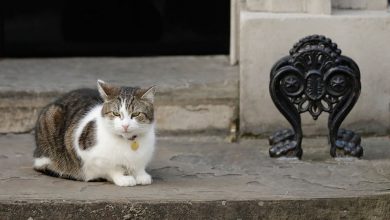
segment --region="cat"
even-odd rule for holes
[[[144,170],[153,157],[155,146],[155,133],[154,104],[155,86],[145,89],[129,87],[120,87],[98,80],[97,85],[98,90],[90,89],[80,89],[69,92],[44,108],[38,118],[35,130],[36,147],[34,153],[34,169],[46,174],[58,177],[84,181],[89,181],[99,179],[105,179],[119,186],[133,186],[138,184],[143,185],[151,184],[153,178]]]

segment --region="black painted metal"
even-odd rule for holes
[[[308,111],[315,121],[322,112],[329,112],[329,117],[328,121],[329,137],[331,147],[330,152],[331,156],[336,157],[350,156],[359,157],[363,156],[363,149],[360,145],[360,136],[351,131],[343,129],[339,129],[341,124],[353,107],[357,101],[361,91],[360,76],[360,71],[357,64],[351,59],[342,55],[336,44],[324,36],[314,35],[301,39],[290,51],[290,55],[279,60],[273,67],[271,71],[270,90],[271,98],[278,109],[290,123],[293,129],[286,129],[275,132],[269,139],[271,147],[269,151],[271,157],[277,157],[284,156],[301,158],[303,152],[301,147],[302,139],[301,119],[300,114]]]

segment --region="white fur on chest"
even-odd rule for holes
[[[83,163],[83,172],[85,180],[89,180],[97,178],[107,178],[110,173],[115,172],[119,170],[123,170],[129,173],[137,172],[139,170],[144,170],[145,168],[152,158],[155,144],[155,138],[154,129],[152,129],[142,136],[137,137],[136,141],[139,143],[139,148],[135,151],[131,149],[131,141],[114,134],[108,130],[104,124],[104,122],[100,115],[102,106],[97,106],[88,113],[80,122],[79,126],[76,130],[74,137],[74,146]],[[78,141],[83,129],[91,120],[95,120],[96,124],[96,136],[97,138],[96,145],[86,150],[80,149]]]

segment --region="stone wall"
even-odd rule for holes
[[[390,132],[390,64],[387,60],[390,60],[390,14],[387,10],[387,0],[364,0],[360,1],[332,0],[331,14],[320,13],[324,11],[319,9],[319,13],[309,13],[304,9],[310,1],[296,1],[297,5],[290,8],[280,5],[277,9],[276,0],[273,8],[269,8],[269,1],[249,0],[240,7],[237,30],[235,37],[237,58],[240,66],[240,131],[244,134],[264,135],[271,133],[274,129],[288,125],[284,118],[275,107],[270,97],[268,89],[270,69],[277,60],[286,55],[293,44],[301,38],[313,34],[325,35],[335,41],[343,51],[343,53],[356,61],[361,69],[362,81],[362,90],[361,97],[343,125],[361,133],[367,133],[384,134]],[[321,115],[317,122],[304,115],[302,123],[305,134],[314,135],[327,134],[327,113]]]

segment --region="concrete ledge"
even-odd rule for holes
[[[240,121],[241,132],[259,135],[272,133],[276,128],[288,126],[287,122],[277,110],[272,102],[269,93],[269,73],[273,64],[288,53],[293,44],[303,37],[314,34],[326,35],[335,41],[343,51],[343,54],[349,56],[357,62],[361,71],[362,90],[360,98],[342,126],[364,134],[387,134],[390,130],[390,92],[389,87],[390,59],[390,42],[390,13],[379,11],[335,11],[333,15],[284,14],[241,11],[240,48]],[[327,114],[322,114],[317,122],[303,114],[303,127],[305,135],[312,135],[327,134]]]
[[[156,115],[159,132],[166,133],[196,133],[209,131],[229,134],[231,123],[236,121],[238,116],[238,67],[231,67],[227,56],[202,56],[200,57],[168,57],[146,58],[76,58],[54,59],[6,59],[0,61],[0,101],[1,119],[0,133],[15,132],[28,132],[34,127],[37,116],[41,108],[57,97],[73,89],[84,87],[95,88],[97,78],[120,85],[139,86],[146,86],[157,85],[158,89],[156,100]],[[183,117],[179,121],[176,117]]]
[[[4,202],[0,203],[0,215],[5,219],[54,219],[61,216],[61,219],[131,219],[265,219],[273,220],[284,219],[294,220],[309,219],[344,219],[348,220],[363,219],[390,219],[390,195],[358,198],[329,199],[293,200],[262,200],[240,201],[188,201],[176,202],[172,201],[166,202],[148,202],[136,201],[108,202],[52,201]]]
[[[238,143],[227,143],[219,138],[202,136],[174,137],[163,137],[158,139],[156,155],[148,169],[154,180],[153,184],[148,186],[119,187],[107,182],[82,182],[56,178],[43,175],[31,169],[34,144],[32,135],[0,135],[0,215],[2,219],[51,219],[60,217],[64,219],[93,219],[105,217],[111,219],[179,219],[346,219],[390,219],[390,161],[389,137],[364,138],[362,144],[365,148],[365,156],[360,160],[354,159],[336,160],[330,157],[326,138],[306,138],[303,144],[304,155],[302,161],[275,159],[269,158],[267,140],[255,139],[246,139]]]

